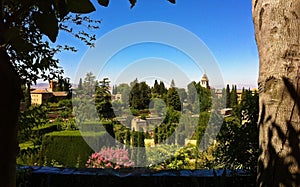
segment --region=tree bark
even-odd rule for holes
[[[0,103],[1,101],[0,110],[0,145],[1,149],[0,160],[0,187],[12,187],[16,185],[16,165],[17,141],[17,123],[19,111],[21,91],[20,86],[20,82],[14,69],[10,62],[9,57],[5,51],[0,49],[0,84],[1,88],[0,95]]]
[[[258,161],[258,171],[257,182],[258,186],[300,186],[300,125],[299,111],[300,105],[300,93],[299,89],[300,61],[300,0],[252,0],[252,10],[255,29],[255,35],[258,48],[260,62],[258,83],[260,103],[259,136],[259,143],[260,155]]]

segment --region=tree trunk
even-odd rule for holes
[[[20,87],[19,80],[15,71],[9,60],[7,53],[3,50],[0,49],[0,83],[1,87],[0,96],[1,101],[0,110],[0,145],[1,149],[0,160],[0,187],[12,187],[16,185],[16,165],[17,141],[16,135],[17,133],[17,127],[16,125],[18,117],[20,101],[20,96],[21,92]]]
[[[300,0],[253,0],[252,8],[256,40],[258,47],[260,61],[258,85],[260,101],[259,138],[260,155],[258,161],[258,173],[257,180],[258,186],[300,186],[300,120],[299,116],[300,108],[300,93],[299,89],[300,61]]]

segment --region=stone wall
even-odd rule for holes
[[[81,187],[86,186],[112,186],[116,187],[137,186],[141,186],[145,187],[150,186],[160,187],[167,186],[192,186],[211,187],[218,186],[216,187],[228,186],[232,187],[249,186],[255,186],[255,176],[248,175],[241,171],[238,171],[236,175],[232,175],[232,172],[221,170],[185,170],[163,171],[154,171],[141,168],[116,170],[110,169],[85,169],[63,168],[47,167],[27,166],[17,168],[18,173],[17,184],[23,186],[37,186],[50,187],[65,186],[63,187],[72,186],[72,187],[79,186]]]

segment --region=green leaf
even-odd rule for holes
[[[98,3],[102,6],[103,6],[107,7],[109,4],[109,0],[98,0]]]
[[[58,34],[58,21],[54,13],[47,14],[43,14],[35,12],[34,14],[33,12],[33,19],[35,23],[41,32],[42,33],[46,35],[52,42],[55,42]]]
[[[135,6],[136,2],[136,0],[129,0],[129,1],[131,5],[130,9],[131,7],[131,9]]]
[[[177,3],[176,2],[176,0],[167,0],[173,4]]]
[[[66,0],[67,7],[70,12],[77,13],[89,13],[95,11],[95,8],[93,4],[88,0]]]

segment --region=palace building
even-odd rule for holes
[[[68,92],[62,91],[56,91],[57,89],[57,81],[53,80],[51,80],[49,84],[49,88],[45,89],[37,89],[33,90],[30,92],[31,98],[31,104],[34,105],[40,105],[45,103],[51,99],[56,98],[54,99],[59,100],[66,99],[68,95]]]

